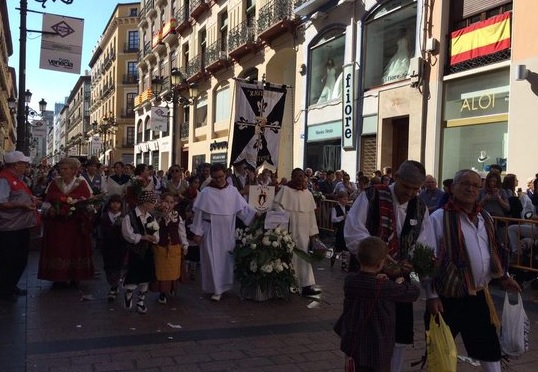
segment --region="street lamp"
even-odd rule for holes
[[[197,95],[197,89],[194,84],[189,85],[186,80],[183,74],[179,69],[175,67],[171,69],[170,76],[170,92],[162,96],[161,95],[164,88],[164,78],[161,76],[155,77],[152,81],[152,88],[153,94],[156,98],[156,104],[158,105],[163,101],[172,104],[172,121],[171,130],[172,162],[174,164],[179,164],[176,153],[176,146],[178,130],[175,129],[180,127],[176,126],[177,116],[176,109],[176,105],[179,104],[186,108],[194,103],[194,99]],[[189,89],[189,98],[182,95],[180,91],[188,87]]]
[[[24,101],[19,100],[19,102],[13,97],[8,98],[8,105],[12,113],[17,112],[17,117],[20,118],[21,114],[19,111],[21,104],[23,105],[23,112],[22,110],[23,120],[18,120],[17,129],[17,149],[28,155],[30,148],[30,134],[29,127],[37,127],[42,125],[42,123],[35,125],[28,121],[29,117],[33,118],[37,116],[43,117],[44,112],[46,109],[47,103],[43,98],[39,103],[39,113],[30,107],[31,97],[32,99],[32,92],[26,88],[24,95]]]
[[[102,118],[102,122],[100,125],[96,120],[91,124],[93,132],[99,135],[99,137],[103,136],[102,146],[103,152],[103,159],[105,159],[106,152],[108,149],[108,145],[109,139],[107,135],[112,134],[116,131],[117,127],[117,122],[111,112],[107,117],[106,115]]]

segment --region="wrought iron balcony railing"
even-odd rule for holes
[[[186,69],[186,78],[190,78],[203,71],[205,67],[204,54],[201,53],[189,60]]]
[[[226,43],[221,39],[217,40],[207,47],[206,54],[206,66],[208,67],[220,61],[227,61],[228,57],[226,47]]]
[[[232,51],[246,44],[252,43],[256,43],[256,25],[248,25],[248,20],[245,20],[230,30],[229,37],[228,46],[229,51]]]
[[[258,32],[262,33],[269,28],[283,20],[293,18],[293,0],[274,0],[263,6],[260,10],[259,15],[257,20]]]

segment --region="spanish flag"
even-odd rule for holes
[[[511,27],[510,22],[511,12],[507,12],[502,14],[474,24],[451,33],[451,57],[450,64],[453,65],[475,58],[492,54],[510,48],[511,44]]]

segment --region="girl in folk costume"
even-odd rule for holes
[[[349,262],[349,252],[347,249],[344,238],[344,227],[346,218],[350,208],[349,203],[349,196],[347,191],[339,191],[337,194],[337,203],[331,210],[331,221],[335,228],[335,251],[331,259],[331,267],[334,266],[336,255],[340,253],[342,261],[341,266],[342,270],[347,271]]]
[[[157,245],[153,246],[153,250],[155,266],[156,280],[153,284],[152,289],[160,292],[159,297],[159,303],[163,304],[167,304],[167,294],[172,294],[176,292],[178,280],[181,274],[181,267],[182,263],[183,249],[187,249],[188,245],[185,229],[184,221],[179,214],[174,208],[175,204],[174,196],[170,193],[164,193],[161,197],[161,207],[164,215],[159,219],[159,241]]]
[[[124,302],[124,306],[128,309],[132,308],[133,293],[137,288],[139,289],[136,307],[138,313],[145,314],[147,310],[145,303],[145,298],[148,288],[149,283],[154,280],[154,266],[153,253],[151,246],[159,241],[159,226],[151,213],[154,210],[157,199],[153,191],[142,191],[138,198],[138,205],[127,214],[122,222],[122,234],[127,242],[128,256],[128,264],[127,271],[124,282],[125,291]]]
[[[109,198],[105,208],[105,213],[102,214],[99,225],[101,233],[100,239],[98,243],[103,256],[104,270],[106,274],[106,279],[110,287],[108,294],[108,301],[112,302],[116,299],[120,282],[121,274],[127,253],[125,241],[122,235],[121,227],[121,223],[124,216],[122,213],[123,208],[123,204],[121,196],[117,194],[113,194]]]
[[[43,247],[41,252],[38,273],[38,279],[54,281],[53,286],[58,287],[64,286],[68,282],[76,286],[78,281],[92,278],[94,273],[91,240],[93,212],[89,212],[84,208],[77,208],[77,204],[91,197],[92,191],[87,182],[81,177],[75,177],[81,164],[77,158],[64,158],[59,163],[59,170],[60,176],[54,179],[47,188],[43,209],[44,221],[44,230]]]

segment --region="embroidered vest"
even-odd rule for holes
[[[162,218],[159,224],[160,227],[159,232],[159,240],[158,245],[165,247],[169,245],[176,245],[180,244],[180,239],[179,235],[178,228],[180,221],[178,216],[176,222],[170,221],[166,224],[165,218]]]
[[[461,228],[461,222],[458,212],[445,210],[443,217],[443,225],[444,235],[442,243],[441,255],[434,283],[437,293],[446,297],[461,297],[469,295],[476,295],[476,289],[474,280],[469,262],[468,254]],[[498,253],[493,220],[487,212],[483,210],[479,212],[483,217],[488,238],[489,251],[490,255],[490,264],[493,277],[501,277],[503,272]]]
[[[421,227],[427,207],[423,201],[417,197],[412,198],[408,203],[406,217],[398,240],[395,224],[394,208],[392,194],[389,187],[380,185],[370,187],[365,190],[369,203],[366,225],[366,227],[372,236],[377,236],[387,243],[389,250],[389,254],[398,261],[405,259],[409,259],[409,251],[415,243],[420,233]],[[411,220],[414,221],[412,226]]]

